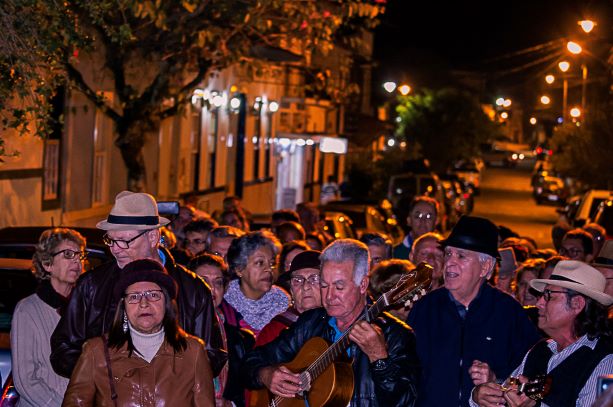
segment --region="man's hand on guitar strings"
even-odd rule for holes
[[[270,366],[261,369],[259,375],[261,383],[265,385],[273,394],[286,398],[291,398],[295,397],[297,392],[301,391],[300,382],[300,375],[292,372],[284,366],[274,367],[276,366]]]
[[[525,393],[519,394],[517,390],[519,385],[513,383],[504,393],[504,397],[509,407],[532,407],[536,406],[536,401],[528,397]],[[517,379],[520,383],[527,383],[528,379],[524,376],[520,375]]]
[[[357,344],[366,355],[371,363],[380,359],[384,359],[388,357],[387,346],[385,339],[381,330],[378,326],[370,324],[365,321],[360,321],[353,327],[349,335],[350,340]]]

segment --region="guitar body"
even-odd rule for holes
[[[350,363],[337,361],[332,363],[311,383],[311,387],[307,394],[309,407],[346,407],[352,398],[354,384],[353,371]],[[321,337],[314,337],[307,341],[293,360],[285,365],[291,372],[299,373],[303,371],[328,349],[329,343]],[[257,391],[251,391],[249,407],[266,407],[270,406],[287,407],[305,407],[305,401],[298,396],[294,398],[284,398],[276,397],[265,388]]]

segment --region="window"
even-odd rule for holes
[[[208,188],[215,188],[215,179],[216,171],[215,173],[217,154],[218,128],[218,110],[216,109],[210,113],[209,118],[209,123],[207,137],[208,165],[209,183]]]
[[[50,132],[45,140],[43,156],[43,173],[42,210],[58,209],[61,204],[60,195],[61,153],[61,143],[63,131],[64,106],[65,102],[65,88],[62,86],[56,89],[56,94],[50,99],[51,109],[51,117],[49,122]]]

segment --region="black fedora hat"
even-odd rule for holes
[[[470,216],[462,216],[448,237],[439,244],[443,247],[450,246],[487,254],[497,259],[501,258],[498,251],[498,227],[492,222],[485,218]]]

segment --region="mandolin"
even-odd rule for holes
[[[346,407],[351,400],[354,385],[353,374],[351,363],[338,360],[344,353],[350,342],[349,333],[354,325],[362,320],[371,321],[387,308],[394,305],[403,303],[407,305],[424,295],[432,280],[432,267],[426,263],[422,262],[410,273],[402,277],[393,288],[385,293],[359,318],[352,324],[338,340],[331,345],[325,339],[318,337],[312,338],[305,343],[293,360],[285,365],[291,372],[300,373],[300,383],[303,383],[303,390],[294,398],[285,398],[273,395],[266,388],[251,392],[249,407]]]

